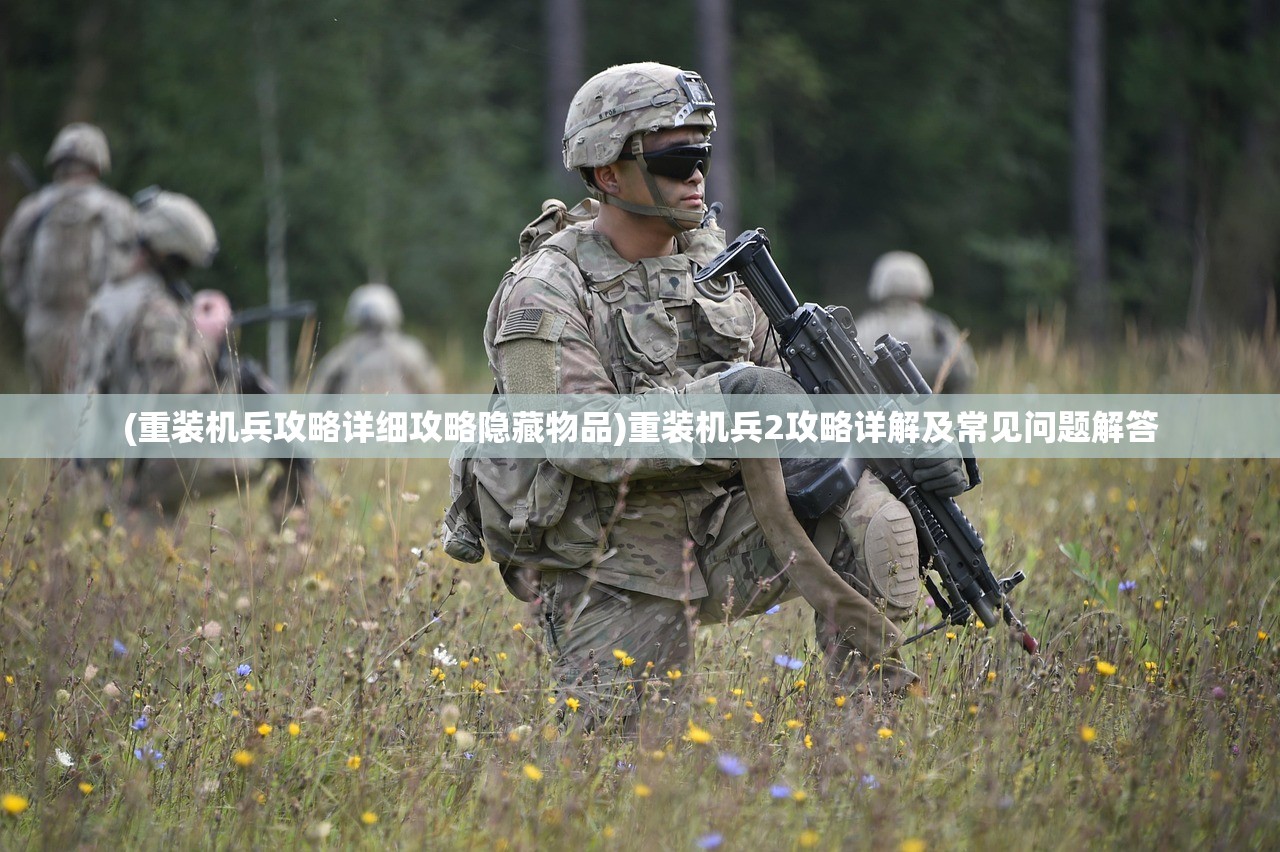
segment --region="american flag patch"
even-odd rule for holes
[[[500,333],[503,338],[527,336],[536,336],[539,330],[547,309],[539,308],[526,308],[511,312],[504,322]]]

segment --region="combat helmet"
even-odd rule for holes
[[[139,241],[160,257],[178,257],[195,267],[208,267],[219,249],[214,225],[203,209],[188,196],[151,187],[138,193],[134,199],[138,212]]]
[[[920,256],[910,252],[894,251],[883,255],[876,261],[871,274],[868,293],[873,303],[889,299],[904,299],[924,301],[931,297],[933,292],[933,282],[927,266]]]
[[[595,75],[582,86],[572,100],[567,116],[562,144],[563,161],[566,169],[582,172],[590,194],[598,200],[644,215],[663,216],[680,228],[695,227],[703,218],[695,211],[673,209],[665,202],[643,160],[642,135],[665,129],[691,126],[704,128],[709,132],[715,130],[714,100],[708,87],[698,74],[655,62],[643,62],[614,66]],[[656,206],[652,207],[626,203],[601,193],[587,177],[590,169],[618,161],[628,145],[638,161]]]
[[[395,330],[399,328],[403,319],[402,310],[397,296],[388,285],[381,283],[369,283],[356,288],[349,298],[345,316],[346,324],[357,329],[369,331]]]
[[[46,165],[54,166],[65,160],[76,160],[92,166],[99,174],[106,174],[110,168],[110,154],[106,136],[100,128],[91,124],[78,122],[67,125],[58,133],[45,158]]]

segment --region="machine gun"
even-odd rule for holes
[[[886,334],[876,341],[873,361],[857,342],[855,324],[847,307],[824,308],[812,303],[800,304],[773,260],[763,228],[742,233],[694,277],[695,286],[735,272],[760,305],[780,339],[780,351],[793,376],[809,394],[843,394],[855,397],[865,410],[900,411],[899,397],[915,404],[933,393],[911,360],[909,347]],[[1026,577],[1021,571],[997,581],[983,552],[984,541],[953,500],[916,488],[911,479],[912,457],[951,449],[949,445],[929,450],[922,445],[904,445],[899,456],[865,460],[872,471],[909,510],[915,522],[922,553],[922,579],[944,619],[905,641],[910,643],[949,624],[964,624],[974,612],[987,628],[995,627],[998,611],[1026,652],[1036,654],[1038,643],[1012,609],[1007,594]],[[965,459],[970,489],[981,481],[976,461],[970,457]],[[850,494],[856,482],[845,468],[833,468],[846,479],[835,491]],[[727,293],[703,293],[710,298],[727,299]],[[833,483],[825,482],[822,487],[830,494]]]

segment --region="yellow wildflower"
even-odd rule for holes
[[[843,695],[840,695],[835,698],[835,705],[838,707],[843,707],[847,701],[847,697]]]
[[[511,629],[515,632],[520,632],[524,630],[522,623],[517,622],[513,625]]]
[[[763,724],[764,720],[763,716],[757,711],[753,712],[752,721],[756,724]]]
[[[7,735],[4,731],[0,731],[0,743],[2,743],[7,739]]]
[[[988,682],[994,682],[997,678],[997,673],[994,671],[988,671],[986,678]]]
[[[1266,631],[1260,630],[1257,633],[1257,637],[1260,642],[1264,642],[1268,640],[1269,635]]]
[[[347,760],[346,763],[347,768],[353,770],[357,770],[361,767],[362,759],[360,755],[350,755]]]
[[[479,680],[472,680],[471,689],[477,694],[485,692],[488,686],[483,682]]]
[[[301,729],[300,725],[296,722],[291,722],[288,726],[288,732],[291,737],[295,737],[299,736]]]
[[[674,669],[672,670],[667,670],[666,674],[669,680],[679,680],[682,676],[682,672],[678,669]]]
[[[946,640],[951,641],[955,641],[957,638],[957,634],[952,631],[948,631],[945,635]]]
[[[82,781],[78,785],[79,790],[85,795],[88,795],[93,792],[94,786],[87,782]]]
[[[456,726],[453,725],[449,725],[444,728],[444,733],[448,736],[452,736],[456,734],[457,730]]]
[[[802,790],[795,790],[792,794],[792,799],[798,803],[804,802],[807,798],[807,794]]]
[[[926,848],[926,844],[924,840],[920,838],[909,838],[902,841],[899,848],[899,852],[925,852]]]
[[[15,816],[19,815],[29,807],[29,801],[24,797],[16,794],[8,793],[0,797],[0,809],[9,814]]]
[[[705,696],[703,700],[708,705],[713,706],[717,704],[718,700],[715,696]]]
[[[638,798],[646,798],[652,795],[652,789],[647,785],[642,783],[638,783],[634,785],[633,791]]]
[[[1099,673],[1105,676],[1110,676],[1116,674],[1117,668],[1114,664],[1099,659],[1096,664],[1096,668]]]
[[[273,728],[270,724],[264,722],[258,726],[257,731],[261,737],[266,737],[272,732]]]
[[[1085,725],[1080,728],[1080,736],[1083,742],[1090,743],[1096,739],[1097,734],[1096,729],[1089,725]]]
[[[378,818],[377,814],[371,811],[366,811],[360,816],[361,822],[365,825],[373,825],[377,823],[379,818]]]
[[[706,730],[700,727],[690,720],[688,724],[688,730],[685,739],[690,742],[701,745],[709,744],[713,738],[711,734]]]
[[[812,749],[813,745],[813,741],[811,735],[806,733],[804,739],[804,744],[807,749]]]
[[[892,729],[885,727],[880,727],[877,732],[877,736],[881,739],[888,739],[892,737],[893,733]]]
[[[578,712],[580,705],[580,701],[576,698],[570,697],[564,700],[566,705],[573,712]]]
[[[799,728],[803,726],[803,724],[800,720],[794,719],[787,719],[784,724],[786,728],[790,730],[794,730]]]
[[[523,767],[523,774],[530,780],[536,782],[542,780],[543,774],[539,768],[531,764],[525,764]]]
[[[820,836],[815,830],[803,830],[800,834],[797,840],[798,845],[803,848],[810,848],[814,846],[819,842]]]
[[[233,753],[232,758],[233,762],[238,766],[242,768],[246,768],[254,763],[254,756],[251,752],[241,749]]]
[[[246,682],[244,688],[244,692],[251,692],[255,691],[255,688],[251,682]]]
[[[623,650],[619,649],[615,649],[611,652],[616,660],[621,661],[628,656],[627,652]]]

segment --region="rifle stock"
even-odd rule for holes
[[[762,308],[780,338],[780,352],[791,373],[809,394],[843,394],[857,398],[865,410],[899,411],[899,396],[915,403],[932,393],[909,356],[910,348],[887,334],[877,341],[874,361],[857,342],[853,317],[845,307],[827,308],[798,301],[772,258],[763,229],[745,231],[695,276],[695,285],[735,272]],[[997,581],[984,554],[982,538],[954,501],[920,489],[911,482],[911,457],[950,449],[907,445],[900,456],[864,460],[874,473],[913,514],[922,553],[922,580],[943,615],[943,621],[906,641],[913,641],[949,623],[965,623],[973,612],[991,629],[1001,615],[1027,653],[1035,654],[1039,645],[1009,604],[1008,592],[1025,578],[1021,572]],[[976,462],[966,457],[971,488],[980,481]]]

